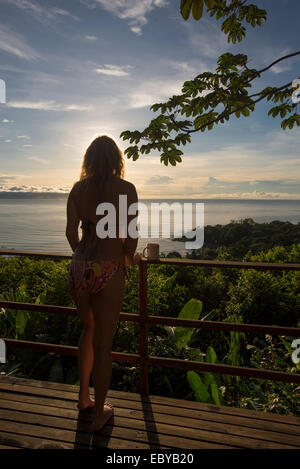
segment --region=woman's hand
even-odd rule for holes
[[[141,255],[139,253],[135,253],[133,260],[134,261],[134,265],[139,265],[141,259]]]
[[[138,265],[140,261],[141,257],[140,254],[136,253],[135,252],[134,256],[128,255],[125,256],[125,261],[127,265],[131,266]]]

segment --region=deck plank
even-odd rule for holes
[[[157,422],[166,423],[171,425],[178,423],[178,416],[181,420],[181,425],[190,427],[192,422],[197,427],[203,428],[207,423],[217,423],[226,424],[227,430],[229,425],[233,425],[239,428],[244,427],[248,427],[255,430],[257,429],[268,430],[275,432],[283,433],[294,437],[300,435],[300,429],[298,425],[287,424],[250,418],[242,417],[238,415],[226,415],[213,412],[194,411],[189,409],[180,408],[176,409],[176,413],[174,416],[174,408],[165,404],[164,406],[160,405],[151,405],[151,411],[148,402],[146,410],[141,403],[128,404],[128,400],[110,398],[110,402],[118,409],[118,415],[129,415],[134,418],[149,421],[153,421],[153,411]],[[56,416],[57,413],[64,412],[66,416],[70,410],[76,410],[76,400],[63,400],[55,398],[47,398],[38,396],[38,404],[41,406],[46,406],[51,415],[51,408]],[[1,399],[10,401],[37,404],[37,399],[36,395],[27,395],[16,392],[1,392]]]
[[[151,405],[155,404],[165,406],[166,404],[166,398],[168,401],[168,406],[175,408],[177,412],[180,408],[206,412],[222,414],[229,416],[230,415],[256,419],[265,421],[289,423],[294,426],[295,431],[297,426],[300,432],[300,417],[282,415],[280,414],[263,412],[226,406],[220,406],[181,399],[176,399],[159,396],[151,395]],[[70,385],[62,383],[58,383],[38,381],[34,380],[34,388],[39,386],[41,394],[61,398],[70,399],[70,393],[75,395],[77,399],[79,387],[75,385]],[[124,401],[128,401],[126,405],[131,405],[135,403],[141,403],[141,394],[128,392],[112,390],[110,389],[107,394],[107,398],[123,399]],[[0,376],[1,389],[3,383],[14,384],[18,386],[22,384],[32,389],[32,380],[27,379]],[[90,388],[91,395],[94,396],[94,389]],[[24,388],[24,392],[30,393],[30,390]],[[35,388],[32,393],[36,393]]]
[[[189,438],[197,440],[201,438],[209,443],[211,439],[211,432],[218,433],[217,438],[218,442],[236,446],[241,445],[244,447],[248,443],[245,439],[250,439],[249,447],[253,447],[254,440],[262,440],[266,446],[269,442],[285,444],[291,446],[300,447],[300,437],[295,436],[291,440],[291,435],[274,431],[268,431],[237,426],[220,424],[201,420],[182,418],[173,418],[172,423],[168,419],[165,423],[157,419],[155,414],[155,421],[152,419],[152,424],[153,432],[158,432],[165,439],[164,443],[173,445],[176,443],[173,438],[170,442],[166,440],[166,435],[177,435],[184,430],[185,438]],[[21,417],[23,422],[38,423],[42,417],[44,425],[74,429],[74,421],[80,421],[82,429],[89,431],[91,419],[91,415],[82,413],[78,417],[78,411],[52,408],[20,402],[14,402],[0,399],[0,417],[9,419],[7,411],[11,412],[16,411],[17,415],[16,422],[21,420],[17,413],[21,411],[28,414],[35,414],[29,420],[26,415]],[[120,427],[123,435],[128,426],[138,432],[147,432],[147,424],[141,412],[138,418],[126,409],[120,409],[115,405],[114,427]],[[151,442],[155,443],[154,436],[152,435]],[[46,416],[55,417],[53,421]],[[144,438],[147,438],[147,434],[145,433]]]
[[[184,430],[184,435],[180,426],[173,426],[152,424],[151,429],[146,427],[144,422],[126,417],[120,418],[113,417],[112,422],[106,425],[100,434],[114,438],[118,437],[127,440],[126,445],[130,445],[135,441],[158,448],[163,447],[174,448],[172,447],[197,448],[203,448],[214,449],[234,446],[234,442],[224,440],[222,435],[217,436],[214,443],[210,442],[210,436],[208,432],[198,431],[186,428]],[[91,420],[66,419],[66,418],[50,416],[43,414],[34,414],[34,413],[3,409],[0,409],[1,426],[5,428],[5,422],[18,422],[18,425],[24,423],[42,426],[41,433],[47,434],[49,428],[59,430],[69,430],[80,433],[80,439],[82,440],[91,434]],[[235,444],[237,446],[239,440],[237,438]],[[228,440],[233,439],[229,437]]]
[[[10,447],[8,449],[74,449],[74,445],[69,443],[63,443],[45,439],[41,440],[41,438],[35,437],[31,437],[27,435],[17,435],[13,433],[7,432],[0,430],[0,442],[2,446]]]
[[[10,450],[21,449],[20,447],[13,446],[9,446],[4,444],[0,444],[0,450],[4,449],[8,450],[6,449]]]
[[[259,412],[201,403],[193,401],[177,400],[159,396],[150,396],[144,399],[138,394],[109,390],[107,397],[114,406],[114,416],[102,430],[100,435],[93,435],[91,431],[91,413],[79,413],[77,409],[78,390],[77,386],[0,376],[0,447],[33,448],[43,447],[88,448],[106,447],[111,448],[172,448],[199,449],[254,448],[293,449],[300,448],[300,418]]]

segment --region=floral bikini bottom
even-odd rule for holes
[[[69,282],[71,289],[75,289],[79,291],[88,291],[89,293],[96,294],[100,292],[106,285],[113,275],[125,266],[121,262],[113,260],[78,260],[72,259],[72,260],[69,266]]]

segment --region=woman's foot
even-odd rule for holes
[[[95,406],[95,402],[91,399],[88,397],[85,398],[79,397],[79,400],[77,406],[78,410],[83,411],[88,410],[92,410]]]
[[[96,415],[94,416],[92,428],[93,432],[97,432],[101,430],[110,418],[112,417],[113,413],[113,406],[109,402],[105,401],[104,405],[103,412],[100,416]]]

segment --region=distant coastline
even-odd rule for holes
[[[277,245],[288,244],[292,240],[300,243],[300,234],[294,232],[295,227],[300,227],[300,207],[299,200],[275,199],[176,199],[144,199],[140,198],[139,201],[147,205],[151,203],[170,203],[174,202],[185,203],[204,203],[205,207],[204,221],[205,231],[205,244],[209,250],[213,249],[218,245],[230,245],[230,250],[240,253],[255,241],[256,247],[262,248],[270,245],[269,241]],[[0,238],[0,244],[1,248],[37,251],[69,252],[70,248],[65,237],[66,210],[67,192],[42,192],[2,191],[0,195],[0,219],[1,223]],[[185,242],[175,241],[171,238],[164,238],[159,233],[157,238],[148,237],[139,239],[138,248],[140,253],[148,243],[155,242],[160,244],[161,252],[166,254],[174,251],[186,256]],[[230,228],[230,222],[243,220],[252,218],[257,225],[246,226],[237,223]],[[257,233],[251,232],[254,227],[259,228],[261,240],[257,239]],[[140,221],[147,224],[149,220],[144,217]],[[275,227],[273,223],[276,219],[279,223]],[[243,238],[243,246],[239,246]],[[212,255],[210,251],[205,255]],[[239,247],[236,243],[238,237]],[[243,233],[239,232],[243,228]],[[235,241],[234,246],[231,241]]]
[[[140,201],[155,202],[162,200],[167,203],[167,201],[171,203],[177,201],[187,202],[214,201],[219,201],[223,203],[236,201],[241,202],[252,202],[277,201],[281,202],[288,201],[286,202],[300,201],[300,196],[299,199],[293,198],[291,199],[283,198],[233,198],[229,197],[225,198],[188,198],[180,197],[174,198],[163,197],[159,198],[139,198]],[[18,191],[0,191],[0,199],[64,199],[68,197],[69,192],[40,192]]]
[[[0,192],[0,199],[32,199],[36,198],[43,199],[47,199],[51,198],[53,199],[62,198],[66,198],[68,195],[68,193],[58,192],[60,193],[50,192],[23,192],[19,191],[21,192]]]

